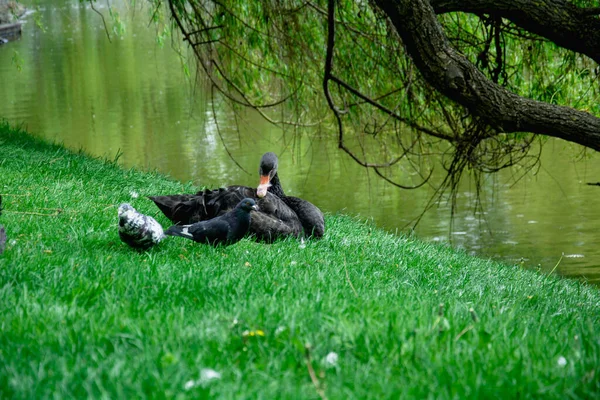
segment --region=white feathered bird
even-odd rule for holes
[[[139,212],[129,204],[124,203],[119,206],[118,212],[119,224],[119,235],[122,241],[128,245],[134,248],[146,250],[155,245],[165,238],[164,232],[162,226],[153,218]]]

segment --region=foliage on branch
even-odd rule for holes
[[[544,140],[538,134],[505,129],[508,124],[495,124],[493,120],[440,91],[415,63],[393,21],[394,10],[369,1],[283,0],[241,1],[225,0],[150,0],[157,10],[164,5],[214,88],[234,106],[253,107],[271,122],[296,128],[321,124],[337,135],[340,147],[361,165],[370,168],[385,179],[401,187],[417,187],[427,182],[434,165],[430,155],[441,156],[448,178],[435,186],[440,189],[455,188],[464,171],[469,171],[477,176],[519,163],[528,170],[537,164],[539,146],[531,146]],[[460,4],[449,0],[395,0],[393,5],[410,16],[411,7],[431,7],[440,12],[436,22],[426,28],[433,30],[440,26],[451,46],[475,66],[491,82],[521,97],[554,105],[568,106],[600,116],[599,66],[591,58],[558,45],[539,33],[539,28],[527,30],[528,16],[503,14],[501,2],[471,0],[465,4],[489,7],[461,12]],[[582,0],[569,4],[556,0],[563,6],[594,24],[594,1]],[[448,68],[445,79],[463,79],[463,71]],[[417,179],[409,177],[411,170],[418,171]],[[586,144],[575,136],[574,142]]]

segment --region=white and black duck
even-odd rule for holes
[[[244,198],[253,198],[261,211],[254,212],[248,232],[253,235],[259,240],[269,242],[281,237],[303,235],[321,237],[324,232],[324,221],[322,212],[310,202],[290,196],[285,196],[277,175],[278,161],[277,156],[269,151],[262,156],[259,168],[260,182],[259,189],[245,186],[233,186],[212,190],[206,190],[193,194],[157,196],[150,197],[164,214],[173,222],[177,224],[189,224],[214,218],[232,209]]]
[[[260,210],[252,198],[245,198],[237,204],[235,208],[221,215],[209,220],[197,222],[193,224],[179,226],[177,225],[171,227],[165,231],[166,235],[183,237],[192,240],[196,242],[208,244],[215,246],[220,244],[229,245],[237,242],[243,238],[248,232],[252,217],[250,212]]]
[[[139,212],[129,204],[123,202],[118,209],[119,227],[118,229],[121,240],[128,245],[134,248],[139,249],[146,250],[159,243],[165,236],[162,226],[153,218]]]

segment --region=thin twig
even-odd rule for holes
[[[355,297],[359,297],[357,292],[350,279],[346,263],[346,260],[344,260],[344,266],[346,277],[346,279],[353,292],[355,296]]]
[[[213,118],[215,123],[216,130],[220,139],[221,139],[223,146],[229,157],[239,168],[247,174],[250,175],[250,173],[240,164],[238,162],[229,150],[221,132],[218,122],[217,113],[216,114],[214,95],[214,91],[215,85],[211,85],[211,96],[212,100],[211,102]]]
[[[305,357],[308,371],[312,382],[316,390],[319,395],[323,400],[327,400],[327,396],[325,394],[324,390],[322,389],[319,381],[312,366],[310,354],[310,350],[311,348],[310,344],[305,344]]]
[[[377,108],[383,112],[402,122],[407,124],[414,129],[435,137],[451,142],[455,140],[453,137],[418,125],[402,117],[392,110],[373,100],[342,80],[331,74],[330,79],[367,103]]]
[[[112,42],[108,28],[103,14],[100,12],[94,7],[93,0],[89,0],[89,2],[91,9],[99,15],[100,15],[101,18],[103,23],[104,29],[107,35],[109,42],[112,43]]]
[[[221,40],[219,39],[212,39],[210,40],[202,41],[191,43],[191,46],[197,46],[204,45],[212,43],[218,42]]]
[[[217,26],[213,26],[201,29],[187,33],[187,37],[183,39],[188,41],[190,36],[206,32],[217,29],[223,28],[223,25],[219,25]]]
[[[155,8],[153,13],[149,21],[148,26],[149,27],[155,19],[157,16],[161,6],[162,6],[162,1],[159,1],[156,7]]]
[[[377,167],[374,167],[374,172],[375,170],[376,174],[389,183],[397,187],[410,190],[419,188],[420,187],[427,183],[431,177],[433,173],[433,167],[431,170],[429,174],[422,182],[415,186],[407,186],[399,184],[396,182],[388,178],[381,173]]]
[[[48,214],[49,213],[29,212],[22,211],[2,210],[5,212],[9,213],[27,215],[48,216],[57,216],[64,210],[60,209],[46,209],[49,210],[56,210],[52,213]]]
[[[560,259],[558,261],[551,271],[547,274],[546,278],[551,275],[555,271],[562,260],[564,256],[564,251],[561,255]]]
[[[469,331],[473,329],[474,327],[473,325],[469,325],[460,332],[455,339],[455,341],[457,341],[465,334]]]

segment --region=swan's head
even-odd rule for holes
[[[257,189],[257,196],[262,199],[267,193],[268,188],[271,186],[271,181],[277,173],[278,163],[278,159],[276,155],[271,152],[267,152],[262,156],[259,168],[260,183]]]

